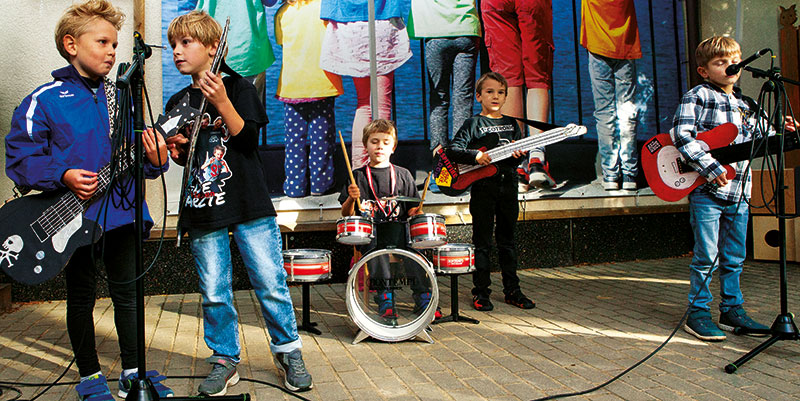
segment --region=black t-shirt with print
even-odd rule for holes
[[[270,199],[262,164],[258,151],[258,132],[267,122],[266,114],[253,85],[237,74],[222,78],[227,95],[239,115],[251,129],[243,129],[237,136],[231,136],[216,109],[209,104],[205,113],[197,141],[189,189],[180,224],[184,228],[212,230],[262,217],[277,215]],[[203,95],[198,88],[186,87],[171,97],[166,105],[166,110],[172,110],[188,93],[191,107],[199,108]],[[184,135],[188,137],[192,127],[184,127]]]
[[[522,133],[515,119],[504,115],[500,118],[495,119],[478,114],[466,120],[454,136],[447,150],[448,158],[457,163],[475,165],[478,149],[474,148],[474,141],[478,141],[489,135],[496,135],[498,140],[496,147],[518,140],[522,139]],[[515,173],[515,169],[520,164],[520,159],[511,157],[493,164],[495,164],[501,173]]]
[[[370,168],[373,181],[374,195],[367,177],[367,165],[353,171],[355,181],[360,190],[362,205],[365,209],[361,215],[372,218],[374,223],[380,223],[386,221],[396,221],[405,222],[408,217],[408,209],[417,206],[419,202],[398,202],[394,200],[386,202],[377,202],[375,195],[379,198],[393,196],[400,196],[419,197],[419,193],[414,183],[414,179],[409,170],[393,164],[396,176],[395,189],[392,193],[391,167],[379,168]],[[346,184],[339,196],[340,205],[349,197]]]

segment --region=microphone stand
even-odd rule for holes
[[[777,159],[776,186],[776,203],[779,237],[779,259],[780,313],[776,318],[769,330],[753,330],[742,328],[735,328],[734,333],[738,335],[749,334],[770,334],[769,338],[734,362],[729,364],[724,367],[725,372],[731,374],[748,361],[777,342],[783,340],[800,340],[800,335],[793,319],[793,314],[788,312],[787,297],[787,277],[785,205],[784,169],[785,157],[784,152],[780,151],[776,153]],[[779,126],[783,127],[784,116],[781,100],[785,97],[784,82],[800,86],[800,82],[782,77],[777,69],[762,70],[747,66],[743,69],[751,72],[754,78],[765,78],[770,81],[764,83],[761,91],[772,91],[776,94],[775,99],[778,109]],[[793,131],[792,135],[799,135]]]
[[[161,398],[147,375],[145,352],[145,314],[143,272],[143,233],[144,229],[143,220],[144,195],[143,190],[145,184],[143,174],[144,169],[142,135],[145,129],[143,104],[144,72],[145,59],[152,55],[152,46],[145,43],[140,32],[134,32],[134,46],[132,63],[117,80],[117,87],[122,88],[130,88],[132,97],[133,115],[134,157],[135,217],[134,228],[136,232],[135,251],[135,269],[137,280],[136,286],[137,308],[137,341],[138,379],[132,383],[132,387],[127,396],[125,401],[157,401]],[[195,401],[199,398],[206,398],[225,401],[250,401],[249,393],[239,395],[206,397],[201,396],[189,397],[168,397],[172,401]],[[130,113],[130,110],[119,110],[123,113]]]

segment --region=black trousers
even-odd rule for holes
[[[473,225],[473,243],[475,247],[475,260],[476,268],[473,274],[473,295],[489,296],[491,280],[490,276],[491,264],[492,236],[494,230],[503,285],[503,292],[507,295],[519,289],[519,279],[517,274],[518,262],[515,237],[516,224],[519,208],[518,202],[517,173],[502,173],[492,177],[480,180],[474,183],[471,190],[470,209]]]
[[[130,224],[105,233],[97,244],[78,248],[73,255],[65,268],[67,287],[67,309],[66,324],[80,376],[87,376],[101,370],[96,349],[93,313],[96,297],[97,280],[96,267],[92,259],[92,250],[95,249],[95,258],[100,259],[100,249],[105,239],[105,252],[102,259],[107,276],[114,282],[130,282],[135,276],[135,237],[134,226]],[[129,369],[137,367],[136,312],[136,283],[116,284],[109,282],[108,286],[114,309],[114,321],[119,340],[122,368]]]

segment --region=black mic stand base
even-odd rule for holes
[[[126,397],[126,401],[140,401],[144,400],[151,401],[159,401],[160,397],[154,387],[149,378],[144,380],[138,380],[133,383],[131,389]],[[251,396],[247,393],[234,395],[212,396],[203,395],[180,397],[166,397],[165,400],[174,401],[195,401],[207,399],[217,401],[251,401]]]
[[[771,334],[771,337],[734,362],[729,364],[724,367],[725,372],[731,374],[735,372],[741,366],[755,356],[768,348],[778,341],[787,340],[800,340],[800,335],[796,326],[793,320],[793,315],[790,313],[778,315],[769,331],[765,333],[764,330],[750,330],[742,328],[738,328],[733,332],[736,334]]]

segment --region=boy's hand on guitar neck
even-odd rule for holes
[[[482,151],[478,151],[478,152],[475,159],[478,164],[485,166],[487,166],[491,164],[491,157],[486,153]]]
[[[220,75],[217,75],[208,70],[204,72],[204,77],[199,80],[198,84],[202,93],[207,100],[218,109],[223,104],[230,101],[227,95],[226,90]]]
[[[784,120],[784,127],[785,131],[790,132],[795,132],[798,124],[791,116],[786,116]]]
[[[96,191],[98,186],[97,173],[81,169],[70,169],[65,171],[61,179],[65,186],[73,192],[79,199],[84,200],[90,199]]]

